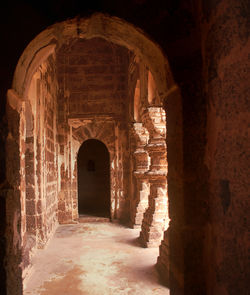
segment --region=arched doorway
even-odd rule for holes
[[[22,146],[24,146],[25,130],[19,134],[16,130],[20,130],[20,123],[23,119],[23,107],[34,75],[39,71],[38,91],[32,95],[34,102],[33,115],[35,119],[34,124],[39,129],[37,135],[38,141],[34,156],[42,162],[41,171],[37,169],[37,203],[32,208],[38,208],[42,216],[32,215],[30,221],[36,232],[53,234],[52,229],[58,223],[70,223],[77,217],[72,210],[77,210],[77,172],[75,160],[79,145],[84,140],[81,131],[81,126],[93,125],[88,113],[86,117],[81,112],[85,110],[85,102],[80,108],[77,104],[79,96],[71,96],[66,86],[58,87],[67,91],[63,94],[57,91],[58,81],[65,81],[56,69],[58,62],[58,50],[66,44],[71,44],[73,39],[89,40],[95,38],[102,38],[117,45],[125,47],[135,55],[131,64],[132,68],[142,74],[140,86],[147,86],[147,80],[150,80],[150,99],[146,100],[147,89],[139,96],[145,99],[146,105],[151,103],[154,107],[158,107],[159,101],[153,96],[154,90],[151,77],[147,78],[147,70],[151,71],[160,99],[160,106],[164,103],[167,114],[168,133],[167,137],[169,165],[168,174],[168,193],[172,209],[171,234],[163,249],[167,249],[167,257],[177,253],[180,261],[184,258],[180,255],[183,246],[176,237],[182,230],[183,211],[182,178],[182,101],[174,81],[167,61],[159,46],[149,39],[140,30],[120,19],[100,14],[95,14],[85,19],[76,18],[51,26],[36,37],[25,50],[19,61],[15,71],[12,87],[8,92],[8,123],[10,127],[10,133],[7,144],[7,156],[9,165],[7,167],[8,182],[13,188],[13,198],[16,198],[17,207],[13,206],[12,198],[8,198],[7,203],[8,213],[7,220],[10,230],[14,232],[19,242],[13,243],[13,238],[10,233],[7,239],[8,256],[15,258],[13,262],[9,259],[7,265],[7,284],[11,286],[18,281],[22,287],[22,270],[18,267],[22,262],[23,258],[20,244],[26,242],[25,231],[25,212],[23,205],[33,192],[23,194],[25,186],[23,162],[20,170],[20,163],[23,158]],[[113,129],[112,137],[106,141],[111,152],[110,160],[107,167],[111,166],[112,193],[108,190],[113,199],[106,201],[108,216],[111,202],[114,218],[121,218],[121,208],[128,208],[131,196],[124,194],[123,187],[129,184],[128,170],[132,167],[125,166],[124,171],[118,170],[122,167],[121,146],[126,147],[119,138],[125,138],[125,133],[120,132],[120,126],[125,126],[124,121],[116,123],[120,117],[114,116],[115,120],[111,122],[113,104],[106,104],[108,108],[108,115],[105,120]],[[176,276],[181,278],[182,268],[175,274],[175,264],[173,268],[163,254],[162,262],[164,267],[163,276],[168,279],[169,269],[174,282]],[[86,126],[86,138],[103,138],[106,134],[101,126],[95,136],[90,132],[90,128]],[[83,206],[86,214],[95,214],[98,212],[91,212],[91,208],[103,207],[100,205],[91,207]],[[80,112],[70,118],[70,106]],[[91,158],[88,166],[90,170],[96,167],[96,163]],[[13,150],[17,151],[17,157],[20,161],[13,161]],[[115,86],[115,90],[124,88],[122,83]],[[40,224],[46,224],[45,231],[40,231]],[[76,66],[74,55],[71,59],[72,67]],[[100,103],[97,109],[102,109],[101,100],[93,96]],[[142,60],[143,64],[137,67],[137,60]],[[17,171],[18,175],[12,178],[12,171]],[[88,66],[85,67],[88,73],[93,74]],[[103,67],[96,67],[102,75]],[[120,103],[120,110],[128,117]],[[151,123],[150,130],[154,133],[155,128]],[[80,140],[76,141],[76,133],[79,133]],[[80,78],[80,82],[87,90],[92,88],[87,88]],[[71,76],[71,82],[76,81],[75,77]],[[98,87],[109,88],[109,84]],[[78,173],[79,183],[83,179]],[[13,120],[14,113],[18,120]],[[135,103],[137,111],[139,102]],[[61,62],[69,61],[68,57]],[[123,59],[116,57],[114,61]],[[64,64],[65,70],[70,68]],[[135,117],[139,119],[139,111]],[[71,119],[73,124],[68,126]],[[104,117],[100,116],[100,123]],[[96,123],[96,114],[93,118]],[[83,64],[85,59],[81,56]],[[131,98],[131,106],[134,103]],[[48,141],[44,135],[48,136]]]
[[[79,150],[77,159],[78,173],[78,205],[79,215],[84,214],[99,216],[110,217],[110,164],[109,153],[105,145],[101,141],[94,139],[89,139],[82,144]]]

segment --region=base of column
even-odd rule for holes
[[[145,180],[143,180],[143,174],[142,176],[141,174],[139,179],[139,175],[137,175],[137,181],[139,185],[137,187],[139,186],[139,189],[136,194],[138,199],[134,200],[133,199],[132,208],[132,213],[130,221],[130,226],[133,228],[141,228],[144,215],[144,214],[148,207],[149,186]]]
[[[147,214],[149,218],[152,216],[150,213],[146,212],[144,216],[144,219],[142,224],[142,228],[140,234],[139,240],[142,247],[152,248],[153,247],[159,247],[161,243],[163,237],[163,233],[162,224],[152,224],[152,222],[147,222]]]
[[[169,242],[168,231],[165,231],[164,233],[164,237],[162,241],[160,246],[159,251],[160,252],[158,257],[157,260],[156,268],[159,274],[161,281],[164,285],[169,286],[169,274],[170,270],[169,267],[170,263],[169,246]]]

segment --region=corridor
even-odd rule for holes
[[[156,1],[138,0],[120,1],[110,0],[72,1],[62,0],[38,1],[3,1],[1,24],[1,39],[0,94],[1,98],[0,121],[0,295],[73,294],[102,294],[245,295],[249,293],[248,256],[249,216],[249,90],[250,72],[248,68],[250,52],[249,27],[249,6],[247,1],[219,0],[198,1],[172,0]],[[79,217],[85,214],[109,219],[113,223],[99,222],[77,223]],[[169,290],[157,283],[157,274]],[[117,225],[126,224],[130,229]]]
[[[38,250],[32,261],[33,267],[28,278],[26,279],[24,295],[117,295],[123,294],[138,295],[147,295],[151,294],[160,295],[165,295],[169,294],[169,289],[159,284],[155,266],[159,250],[158,248],[140,248],[137,242],[139,231],[135,229],[129,229],[117,224],[106,222],[88,222],[68,225],[60,225],[47,246],[45,250]]]

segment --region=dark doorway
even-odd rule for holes
[[[91,139],[84,142],[79,149],[77,162],[78,164],[78,206],[79,214],[85,214],[89,215],[106,217],[110,217],[110,166],[109,153],[105,145],[101,141],[93,139]]]

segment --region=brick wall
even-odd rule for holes
[[[106,41],[100,38],[94,38],[89,40],[73,40],[68,44],[63,45],[57,52],[57,65],[58,81],[60,86],[58,100],[58,139],[60,146],[60,168],[61,185],[59,193],[59,221],[63,223],[71,221],[78,217],[77,198],[77,155],[80,145],[87,139],[94,138],[102,141],[108,148],[110,155],[111,193],[111,218],[125,219],[128,214],[128,180],[122,176],[127,172],[128,153],[127,128],[128,100],[128,50],[125,48]]]
[[[68,104],[68,111],[69,115],[90,114],[110,113],[112,114],[121,115],[126,107],[127,87],[127,72],[128,62],[127,49],[98,38],[87,40],[72,40],[71,45],[60,49],[57,56],[59,83],[64,89],[64,102]],[[62,107],[59,101],[59,112]]]
[[[25,141],[24,156],[24,170],[23,177],[25,184],[23,184],[25,208],[22,214],[24,235],[23,268],[29,265],[32,254],[36,248],[43,248],[55,228],[57,221],[57,175],[56,122],[57,106],[56,108],[57,85],[55,71],[55,62],[52,56],[38,68],[40,69],[34,74],[28,93],[28,99],[25,104],[25,110],[24,114],[25,120],[25,130],[24,135]]]

